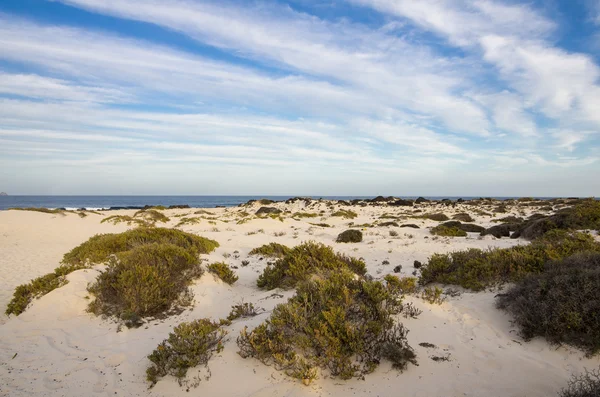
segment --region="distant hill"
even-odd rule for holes
[[[4,192],[0,192],[0,196],[8,196],[8,194]]]

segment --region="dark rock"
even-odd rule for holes
[[[453,216],[452,219],[457,220],[463,222],[472,222],[475,220],[467,213],[460,213]]]
[[[510,233],[519,229],[520,225],[518,224],[512,224],[506,223],[508,224],[503,224],[494,226],[487,229],[480,234],[483,236],[488,235],[492,235],[497,238],[510,237]]]
[[[422,203],[429,202],[431,201],[422,197],[418,197],[415,201],[415,203],[419,204]]]
[[[398,265],[394,267],[393,272],[396,273],[400,273],[402,269],[402,265]]]
[[[256,213],[256,215],[269,214],[278,214],[282,213],[282,211],[276,208],[272,207],[261,207]]]
[[[404,224],[399,227],[404,228],[412,228],[419,229],[420,227],[414,224]]]
[[[422,267],[422,263],[419,261],[415,260],[413,266],[414,264],[414,268],[417,269],[421,268]]]
[[[389,203],[390,206],[413,206],[413,202],[409,200],[407,200],[399,199],[399,200]]]

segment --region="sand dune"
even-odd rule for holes
[[[220,318],[227,316],[232,305],[244,300],[266,310],[259,316],[234,322],[223,352],[210,361],[211,378],[206,380],[204,370],[190,371],[188,377],[199,376],[199,385],[191,392],[209,396],[399,396],[552,396],[565,385],[570,375],[600,365],[600,358],[584,358],[583,352],[571,348],[551,346],[541,338],[525,343],[511,325],[510,316],[494,308],[494,292],[464,293],[439,305],[431,305],[415,297],[406,297],[424,312],[418,319],[401,319],[409,330],[408,339],[418,355],[419,366],[410,365],[402,374],[384,363],[364,380],[343,381],[322,376],[308,387],[257,361],[238,357],[235,339],[245,324],[252,328],[266,319],[273,307],[292,295],[294,291],[262,291],[256,288],[256,278],[267,263],[246,255],[252,248],[274,241],[291,246],[309,240],[322,242],[350,255],[363,257],[371,275],[378,278],[390,273],[396,265],[403,265],[402,274],[412,274],[414,260],[425,261],[431,254],[470,247],[508,247],[525,241],[470,235],[466,238],[433,238],[425,227],[438,224],[424,219],[410,220],[422,226],[419,230],[392,228],[400,233],[397,238],[391,238],[386,227],[365,229],[365,241],[358,244],[336,244],[334,239],[348,221],[341,218],[327,218],[332,228],[311,227],[312,219],[295,220],[287,218],[284,222],[273,219],[258,219],[242,224],[218,221],[213,225],[206,220],[181,229],[217,240],[222,246],[206,257],[210,260],[224,260],[235,266],[247,258],[251,265],[235,270],[241,279],[232,287],[206,273],[193,287],[196,303],[192,309],[167,319],[148,323],[138,329],[117,329],[116,323],[86,314],[87,283],[94,280],[100,268],[77,271],[68,276],[69,283],[34,302],[29,309],[18,317],[2,317],[0,328],[0,396],[166,396],[187,395],[186,389],[170,378],[163,379],[150,391],[145,379],[146,357],[177,323],[203,317]],[[63,254],[97,233],[115,233],[128,229],[126,225],[100,224],[104,216],[92,214],[82,219],[75,214],[59,215],[4,210],[0,215],[0,306],[5,307],[16,286],[48,272],[58,266]],[[371,222],[390,208],[367,207],[356,209],[360,216],[353,220],[356,224]],[[232,219],[236,208],[209,210],[221,219]],[[167,226],[173,226],[179,221],[174,215],[194,212],[182,209],[165,211],[172,219]],[[306,210],[301,202],[285,207],[293,212]],[[489,225],[491,219],[474,216],[478,224]],[[448,214],[465,210],[439,207]],[[316,212],[326,208],[326,204],[320,204],[310,210]],[[433,361],[432,356],[447,357],[448,361]],[[436,345],[430,348],[419,346],[423,341]],[[109,214],[132,214],[132,211],[117,211]]]

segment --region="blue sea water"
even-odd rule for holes
[[[77,209],[81,208],[92,209],[131,208],[140,208],[147,205],[154,206],[188,205],[194,208],[213,208],[219,206],[236,206],[253,199],[265,198],[277,201],[285,200],[294,196],[28,196],[12,196],[0,196],[0,210],[5,210],[11,208],[25,208],[23,207]],[[315,199],[322,198],[326,199],[343,200],[370,198],[375,197],[359,196],[311,196]],[[480,197],[466,197],[430,196],[424,198],[436,200],[448,198],[454,200],[461,198],[466,200]],[[417,196],[405,196],[400,198],[413,199]],[[494,197],[498,199],[507,199],[516,197]]]

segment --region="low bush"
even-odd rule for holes
[[[366,264],[361,260],[357,259],[340,254],[334,252],[332,248],[320,243],[311,242],[307,242],[295,247],[282,258],[267,266],[257,280],[257,284],[259,288],[271,289],[278,288],[293,288],[298,282],[306,280],[313,275],[326,270],[349,269],[360,276],[366,274]]]
[[[534,241],[530,244],[503,249],[492,249],[485,251],[478,249],[471,249],[464,251],[458,251],[447,254],[434,254],[421,269],[420,283],[424,285],[432,282],[459,285],[472,290],[481,290],[488,286],[506,282],[519,280],[528,274],[541,272],[544,268],[544,264],[550,260],[558,260],[582,251],[591,250],[600,252],[600,246],[591,235],[579,232],[571,233],[560,231],[551,231],[542,238]]]
[[[444,301],[445,300],[442,296],[443,290],[438,287],[427,287],[422,291],[421,296],[422,299],[431,304],[436,304],[441,305]]]
[[[450,221],[442,223],[437,226],[441,226],[449,228],[456,228],[461,230],[465,232],[471,232],[480,233],[486,230],[484,227],[477,225],[469,223],[461,223],[460,221],[452,220],[454,221]]]
[[[201,223],[201,218],[199,217],[182,217],[179,222],[175,227],[179,227],[187,225],[193,225]]]
[[[528,276],[509,289],[505,294],[499,295],[497,302],[499,308],[507,310],[514,316],[515,323],[519,325],[524,338],[529,339],[539,335],[554,343],[566,343],[583,349],[591,355],[600,351],[600,252],[582,252],[559,261],[547,262],[543,273]]]
[[[17,287],[11,301],[6,310],[6,315],[20,315],[34,299],[38,298],[67,283],[66,275],[77,270],[90,268],[95,264],[106,263],[111,257],[143,245],[156,243],[161,244],[170,244],[178,246],[195,256],[208,253],[218,247],[218,242],[177,230],[160,228],[140,228],[117,234],[110,234],[96,235],[64,255],[61,266],[57,267],[54,272],[37,278],[28,283]]]
[[[423,218],[432,220],[437,221],[448,221],[449,219],[450,218],[446,215],[442,213],[435,213],[433,214],[427,214],[420,216]]]
[[[283,370],[288,375],[308,383],[317,376],[317,368],[328,371],[331,376],[347,379],[354,377],[361,377],[373,371],[383,358],[390,360],[395,368],[402,370],[410,363],[416,363],[416,356],[406,339],[407,330],[400,324],[395,324],[393,315],[401,313],[402,307],[400,296],[384,286],[381,282],[358,279],[347,269],[337,269],[329,271],[324,271],[318,276],[298,284],[296,295],[283,304],[276,306],[269,319],[251,331],[244,327],[237,341],[241,357],[254,357],[267,365],[274,365],[277,370]]]
[[[278,243],[272,242],[273,243],[266,244],[260,247],[255,248],[250,251],[248,255],[261,255],[266,257],[277,258],[282,258],[290,252],[290,248],[284,245]]]
[[[315,213],[297,212],[292,215],[292,218],[314,218],[319,216],[319,214]]]
[[[310,225],[320,227],[328,228],[332,227],[332,226],[326,223],[311,223],[309,222]]]
[[[153,385],[157,383],[160,378],[169,375],[176,377],[181,385],[187,373],[188,369],[201,365],[207,366],[210,359],[215,353],[220,353],[223,348],[223,341],[227,332],[219,327],[221,325],[208,319],[201,319],[188,323],[180,323],[169,335],[148,357],[152,364],[146,371],[148,381]]]
[[[339,234],[336,240],[336,242],[341,243],[356,243],[361,242],[363,238],[363,233],[359,230],[353,229],[349,229]]]
[[[596,397],[600,396],[600,369],[589,371],[587,371],[583,374],[573,376],[569,382],[568,387],[562,390],[559,395],[561,397]]]
[[[159,316],[171,310],[175,310],[191,303],[192,294],[188,287],[194,279],[199,278],[202,274],[199,258],[193,253],[173,244],[163,243],[153,243],[139,246],[129,251],[119,253],[109,261],[107,268],[97,277],[96,281],[88,286],[88,290],[94,297],[89,306],[88,310],[97,315],[115,316],[122,319],[137,318],[143,318],[151,316]]]
[[[452,219],[455,220],[463,222],[474,222],[474,220],[469,213],[458,213],[453,216]]]
[[[171,219],[162,213],[155,209],[144,209],[136,212],[133,217],[136,218],[141,218],[145,219],[148,223],[154,224],[158,222],[165,223],[169,222]]]
[[[222,262],[217,262],[209,265],[208,267],[208,271],[214,274],[224,282],[230,285],[234,284],[239,278],[231,268],[226,263]]]
[[[431,234],[440,236],[453,237],[463,237],[467,236],[467,232],[464,231],[457,227],[449,227],[441,225],[439,225],[431,229]]]
[[[152,224],[141,218],[134,218],[130,216],[126,215],[112,215],[103,219],[102,219],[100,223],[110,223],[114,225],[121,223],[126,223],[129,227],[133,224],[139,227],[151,227]]]
[[[388,274],[384,278],[388,287],[401,294],[410,294],[416,292],[417,288],[417,278],[413,277],[408,277],[400,278],[394,275]]]
[[[353,219],[357,217],[358,216],[357,213],[354,212],[350,210],[346,210],[342,209],[331,214],[332,217],[342,217],[346,219]]]
[[[258,311],[257,310],[252,303],[246,303],[242,303],[232,306],[232,309],[227,318],[228,321],[233,321],[240,318],[245,318],[252,317],[258,315]]]

